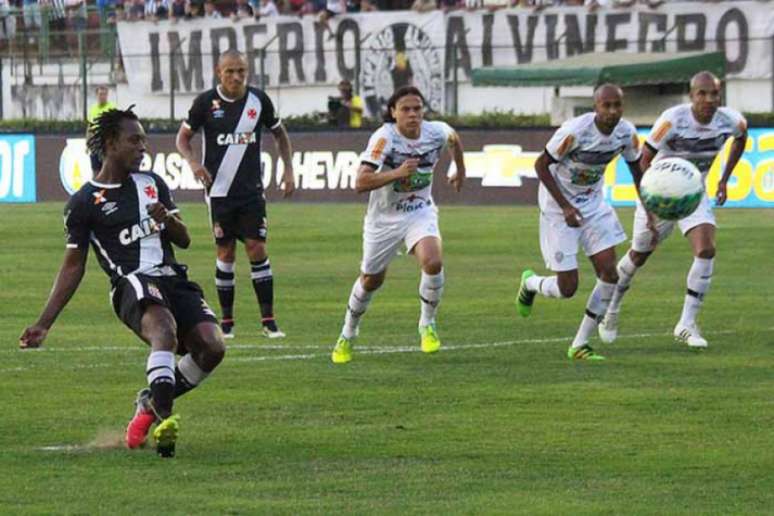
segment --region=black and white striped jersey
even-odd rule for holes
[[[261,137],[260,132],[261,126],[271,129],[278,127],[281,122],[276,116],[273,104],[265,92],[253,87],[248,87],[246,95],[241,99],[236,100],[225,97],[219,86],[199,95],[194,101],[184,124],[193,131],[203,130],[203,163],[213,177],[213,182],[208,193],[209,197],[222,197],[241,198],[253,196],[262,192],[260,148]]]
[[[70,198],[65,208],[64,217],[67,248],[86,249],[91,245],[101,267],[110,277],[112,282],[134,273],[153,275],[173,275],[176,271],[172,266],[177,264],[171,243],[164,233],[164,224],[158,224],[147,214],[147,206],[159,201],[172,213],[178,212],[165,181],[156,174],[147,172],[133,172],[122,184],[103,184],[91,180]]]

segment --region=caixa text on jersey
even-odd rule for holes
[[[247,144],[251,144],[257,141],[255,132],[243,132],[241,133],[222,133],[218,134],[216,141],[218,145]]]

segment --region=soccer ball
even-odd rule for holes
[[[696,166],[690,162],[681,158],[672,157],[659,160],[652,164],[644,174],[640,184],[640,197],[646,209],[662,219],[671,220],[677,220],[692,214],[698,206],[704,194],[703,180],[700,172]]]

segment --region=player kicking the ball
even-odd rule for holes
[[[65,209],[66,249],[64,259],[45,307],[37,322],[25,330],[20,338],[20,348],[37,348],[42,344],[55,320],[77,289],[84,274],[90,243],[101,267],[111,279],[111,302],[118,317],[152,348],[145,367],[149,388],[140,391],[136,404],[136,412],[126,430],[126,444],[130,449],[143,445],[153,423],[158,454],[165,457],[174,456],[179,424],[177,415],[173,415],[173,399],[198,386],[221,361],[225,352],[222,335],[214,315],[204,300],[201,288],[187,279],[186,268],[175,260],[172,244],[185,249],[191,244],[188,231],[181,219],[164,180],[155,174],[141,172],[137,169],[146,151],[146,135],[135,114],[129,109],[125,111],[112,109],[96,118],[88,143],[89,151],[103,158],[102,168],[96,176],[71,197]],[[176,365],[175,352],[183,356]]]
[[[564,123],[547,143],[545,150],[537,159],[535,167],[540,180],[539,193],[540,221],[540,247],[547,267],[557,274],[549,276],[539,276],[529,269],[523,271],[517,299],[518,312],[526,318],[531,312],[536,294],[552,298],[570,298],[575,294],[578,284],[578,264],[576,256],[580,245],[593,264],[598,279],[587,303],[584,317],[567,354],[571,360],[604,360],[588,344],[588,340],[604,314],[617,283],[615,246],[625,240],[626,236],[614,210],[604,199],[602,187],[605,168],[620,153],[627,162],[637,186],[642,176],[639,166],[639,144],[635,127],[623,118],[623,93],[617,85],[605,84],[597,88],[594,94],[594,112],[582,115]]]
[[[441,239],[438,223],[437,209],[431,195],[433,170],[439,159],[443,149],[447,144],[458,171],[448,181],[459,192],[465,179],[462,144],[456,132],[444,122],[423,121],[424,100],[419,90],[411,85],[397,89],[388,101],[386,123],[373,134],[362,157],[356,180],[357,192],[370,192],[369,203],[364,225],[362,270],[352,289],[341,334],[332,353],[333,363],[348,363],[352,357],[352,343],[358,333],[358,323],[366,310],[373,294],[383,283],[388,265],[403,243],[408,251],[416,256],[422,271],[419,289],[421,310],[418,328],[422,352],[435,353],[441,345],[436,329],[435,318],[444,285]]]
[[[712,73],[704,71],[695,75],[690,82],[690,103],[679,105],[667,110],[659,117],[645,143],[640,164],[642,170],[647,170],[652,162],[668,157],[680,157],[695,164],[705,179],[714,160],[728,138],[734,138],[724,171],[718,184],[716,202],[718,206],[724,205],[727,197],[727,183],[745,148],[747,135],[746,121],[740,113],[727,107],[721,107],[720,81]],[[687,288],[681,318],[674,330],[674,337],[696,349],[706,348],[708,343],[700,334],[696,320],[711,281],[715,252],[715,218],[706,191],[699,205],[692,214],[677,221],[655,220],[656,238],[652,238],[647,227],[647,217],[641,202],[637,202],[631,248],[618,263],[618,282],[604,319],[599,328],[600,339],[610,343],[617,338],[619,313],[624,294],[629,288],[634,275],[645,263],[658,244],[669,236],[676,223],[689,241],[695,258],[687,275]]]

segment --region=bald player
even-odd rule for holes
[[[578,284],[578,268],[577,253],[580,245],[593,264],[597,277],[597,282],[588,300],[581,324],[567,354],[571,360],[605,360],[588,345],[588,340],[604,314],[617,282],[615,246],[627,239],[616,213],[603,197],[603,177],[606,166],[620,154],[627,162],[637,188],[642,174],[638,161],[640,157],[639,145],[635,126],[622,118],[623,110],[623,93],[617,85],[603,84],[596,89],[594,95],[594,111],[569,120],[562,125],[548,142],[544,151],[537,159],[535,166],[539,178],[540,236],[540,248],[546,265],[554,274],[541,277],[528,269],[523,271],[517,301],[518,312],[524,317],[529,316],[536,294],[551,298],[570,298],[575,294]]]
[[[272,271],[266,249],[267,235],[266,209],[261,166],[261,127],[271,131],[284,164],[284,173],[281,185],[285,196],[291,195],[294,189],[294,178],[291,158],[292,150],[288,135],[276,113],[272,102],[265,92],[246,84],[248,66],[244,54],[231,48],[219,56],[216,71],[219,85],[197,96],[190,109],[188,117],[182,124],[177,135],[177,149],[189,164],[196,178],[204,184],[217,253],[215,279],[222,315],[221,327],[225,338],[234,338],[235,255],[237,239],[243,241],[251,266],[251,278],[260,311],[263,334],[270,338],[281,338],[286,335],[279,329],[275,320],[273,304],[274,292]],[[192,136],[201,129],[203,133],[203,147],[201,160],[195,156],[191,144]]]
[[[661,114],[646,141],[640,162],[640,169],[647,170],[651,163],[667,157],[679,157],[695,163],[705,179],[713,162],[728,138],[734,139],[722,176],[717,185],[716,205],[722,206],[727,198],[727,183],[745,148],[747,135],[747,122],[740,113],[728,107],[721,107],[721,82],[714,74],[704,71],[695,75],[690,82],[690,102],[673,107]],[[613,297],[599,331],[602,341],[611,342],[617,337],[619,313],[623,296],[629,288],[633,277],[660,243],[668,237],[676,224],[689,242],[694,256],[687,278],[687,288],[681,317],[674,330],[675,338],[696,349],[707,348],[708,342],[701,336],[697,323],[697,316],[710,285],[714,263],[716,222],[706,190],[698,208],[690,215],[677,221],[654,219],[655,237],[647,227],[649,217],[639,200],[636,208],[631,248],[617,265],[619,279]]]

